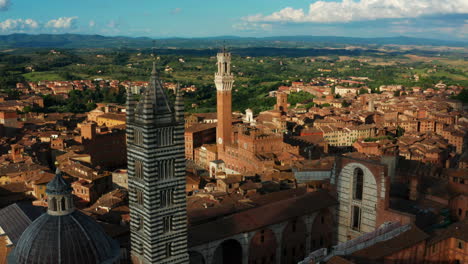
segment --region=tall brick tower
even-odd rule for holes
[[[219,53],[217,55],[217,61],[218,70],[215,76],[215,83],[217,91],[217,140],[218,152],[222,152],[224,149],[224,145],[231,143],[232,131],[232,89],[234,81],[234,77],[231,71],[231,54],[224,49]]]
[[[287,99],[288,101],[288,94],[287,94],[283,92],[277,92],[276,97],[277,98],[277,102],[275,106],[275,110],[285,113],[288,111],[288,107],[289,105]]]
[[[185,177],[184,124],[184,112],[181,92],[178,88],[174,109],[170,104],[163,90],[162,85],[154,66],[149,85],[139,101],[135,101],[130,91],[127,95],[127,151],[130,210],[131,246],[132,262],[139,264],[159,263],[184,264],[188,263],[187,241],[187,221],[185,187],[186,183]]]

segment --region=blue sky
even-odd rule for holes
[[[468,0],[328,0],[324,1],[308,0],[238,0],[234,1],[218,0],[79,0],[0,0],[0,34],[8,34],[17,32],[32,33],[68,33],[160,37],[200,37],[230,35],[245,36],[312,35],[325,35],[367,37],[408,36],[458,40],[468,40]]]

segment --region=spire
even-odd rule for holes
[[[227,53],[228,52],[226,46],[226,40],[224,40],[223,43],[221,50],[221,53]]]
[[[180,88],[180,84],[178,82],[176,89],[176,97],[174,109],[175,111],[175,118],[177,122],[183,122],[184,118],[184,105],[183,92]]]
[[[156,60],[154,57],[153,65],[150,78],[149,85],[146,89],[140,100],[136,110],[136,117],[142,120],[146,123],[150,123],[154,121],[159,118],[167,120],[167,117],[162,117],[166,115],[171,115],[173,112],[170,104],[164,91],[163,86],[156,69]]]

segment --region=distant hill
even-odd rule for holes
[[[227,36],[218,36],[220,37],[197,38],[174,38],[156,39],[158,48],[215,48],[222,45],[225,40],[229,47],[245,48],[260,47],[293,48],[316,48],[324,46],[342,48],[349,45],[369,46],[373,47],[392,44],[400,45],[437,46],[468,47],[468,42],[404,37],[366,38],[341,37],[325,36],[283,36],[258,38]],[[153,39],[146,37],[141,37],[135,38],[118,36],[112,37],[97,35],[63,34],[41,34],[37,35],[23,34],[13,34],[9,35],[0,35],[0,48],[23,48],[27,47],[36,48],[115,48],[123,47],[130,48],[147,48],[152,46]]]

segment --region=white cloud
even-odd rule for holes
[[[10,0],[0,0],[0,11],[4,11],[8,9],[11,3],[10,4]]]
[[[271,31],[272,29],[272,25],[267,23],[255,23],[243,22],[241,23],[235,24],[232,26],[235,30],[242,31],[249,31],[253,32],[262,31]]]
[[[254,15],[243,18],[249,22],[316,22],[320,23],[339,22],[345,22],[369,20],[396,18],[409,18],[437,14],[455,14],[468,13],[468,0],[451,0],[447,1],[435,0],[342,0],[338,2],[332,2],[318,1],[311,4],[307,13],[302,9],[295,9],[291,7],[287,7],[279,11],[266,16],[261,14]]]
[[[90,26],[88,27],[93,27],[97,24],[96,23],[94,20],[90,20],[88,25]]]
[[[8,19],[0,23],[0,29],[5,32],[6,31],[24,31],[36,29],[39,27],[39,23],[36,21],[32,19],[24,19],[26,20],[20,19]]]
[[[405,20],[393,21],[389,24],[396,25],[409,25],[413,23],[409,20],[407,19]]]
[[[48,21],[45,25],[45,27],[49,28],[60,29],[68,29],[74,26],[74,24],[75,20],[79,17],[74,16],[76,17],[62,17]]]

